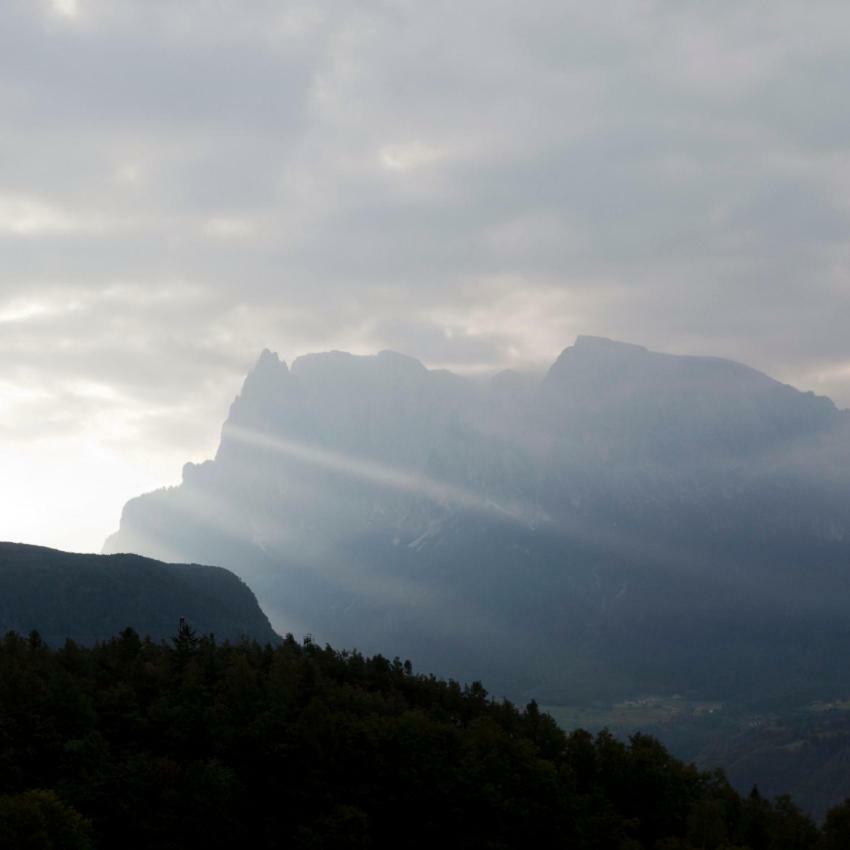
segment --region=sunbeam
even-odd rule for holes
[[[273,452],[307,465],[328,470],[389,489],[420,496],[440,505],[464,510],[527,525],[534,521],[535,511],[528,505],[481,496],[472,490],[445,481],[434,479],[419,471],[389,466],[372,459],[355,457],[317,446],[265,433],[227,422],[222,430],[222,444],[229,440],[247,446]]]

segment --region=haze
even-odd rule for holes
[[[390,348],[463,373],[542,369],[582,332],[629,340],[658,350],[731,357],[850,406],[848,240],[850,129],[843,84],[849,70],[850,9],[844,3],[506,3],[308,2],[5,0],[0,11],[0,364],[0,538],[98,551],[128,497],[179,479],[183,462],[211,456],[230,402],[263,346],[286,357],[335,348],[364,353]]]

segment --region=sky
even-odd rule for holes
[[[846,2],[642,0],[588,3],[565,0],[349,0],[4,0],[0,7],[0,538],[98,552],[128,497],[179,481],[182,464],[213,455],[228,407],[260,351],[267,346],[284,357],[337,348],[364,354],[391,347],[427,364],[479,375],[503,368],[542,369],[581,333],[607,336],[668,352],[731,357],[850,407],[850,109],[850,6]]]

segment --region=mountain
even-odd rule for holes
[[[310,632],[333,643],[415,657],[427,669],[464,679],[486,678],[498,692],[559,702],[618,699],[641,693],[681,694],[694,699],[782,704],[850,695],[850,623],[850,417],[826,398],[800,392],[746,366],[718,358],[673,356],[597,337],[579,337],[540,379],[505,372],[487,381],[462,378],[390,351],[363,357],[335,351],[298,358],[290,368],[265,350],[230,409],[215,460],[185,466],[182,485],[141,496],[125,505],[119,531],[106,542],[105,552],[131,551],[165,559],[222,563],[250,582],[278,630]]]
[[[14,630],[25,635],[35,629],[48,644],[61,645],[67,637],[84,646],[108,639],[128,627],[157,640],[175,636],[181,617],[200,634],[213,633],[219,640],[249,638],[265,643],[279,641],[249,588],[232,573],[222,568],[192,564],[168,564],[135,555],[89,555],[68,553],[41,547],[0,542],[0,635]]]

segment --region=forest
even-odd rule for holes
[[[560,847],[576,850],[834,850],[850,846],[850,804],[837,807],[819,827],[786,797],[768,801],[757,792],[741,797],[719,772],[703,772],[674,758],[652,737],[637,734],[624,743],[608,733],[565,732],[533,702],[521,709],[491,697],[480,683],[465,685],[414,672],[410,663],[298,642],[289,635],[278,647],[249,641],[220,644],[184,625],[171,641],[153,642],[130,630],[87,649],[71,641],[52,649],[37,635],[7,634],[0,644],[0,847],[10,850],[115,848],[169,850],[180,848],[499,848]]]

